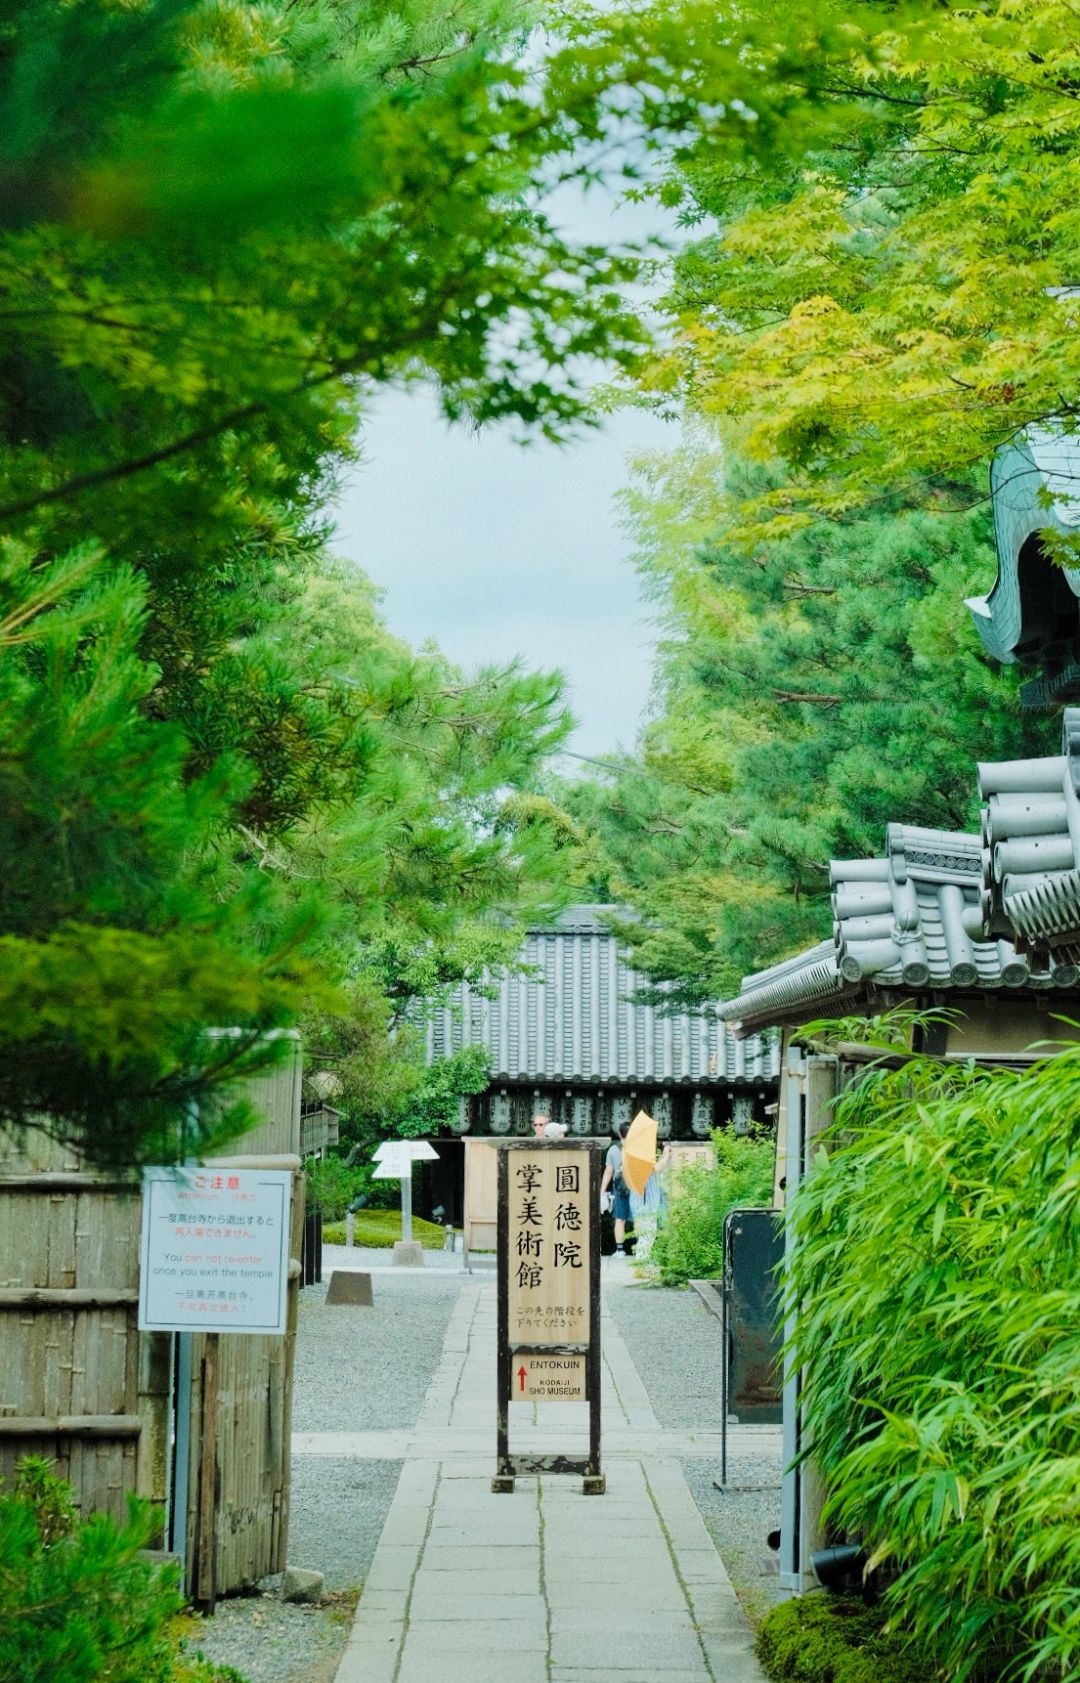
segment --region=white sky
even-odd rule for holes
[[[433,637],[453,660],[467,667],[522,656],[531,667],[561,669],[569,678],[571,707],[580,724],[569,746],[581,754],[601,755],[632,746],[650,685],[654,630],[627,555],[628,540],[618,527],[613,494],[628,482],[627,456],[640,450],[675,447],[674,429],[643,413],[619,413],[599,432],[562,448],[537,441],[524,449],[499,428],[477,433],[446,427],[429,393],[384,393],[364,434],[364,464],[354,470],[338,507],[338,544],[385,590],[384,609],[391,629],[414,645]],[[639,238],[657,227],[659,212],[634,206],[614,210],[606,195],[564,189],[560,201],[562,227],[586,238]]]

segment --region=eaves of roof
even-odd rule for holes
[[[984,851],[980,837],[909,826],[889,825],[885,859],[832,862],[833,938],[783,964],[745,978],[738,997],[721,1005],[722,1015],[745,1031],[780,1022],[805,1021],[825,1009],[837,1012],[878,995],[1076,989],[1080,975],[1074,964],[1018,951],[1015,942],[986,932],[990,896],[984,884]]]

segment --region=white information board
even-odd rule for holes
[[[384,1152],[382,1156],[376,1160],[376,1164],[372,1174],[372,1179],[401,1179],[411,1175],[415,1159],[409,1149],[408,1142],[392,1142],[392,1149]]]
[[[382,1142],[374,1153],[375,1168],[371,1179],[403,1179],[411,1175],[413,1164],[418,1161],[438,1160],[438,1154],[427,1140],[396,1140]]]
[[[284,1334],[286,1317],[291,1177],[290,1170],[186,1167],[150,1167],[144,1171],[138,1329],[152,1331],[216,1331],[271,1334]]]

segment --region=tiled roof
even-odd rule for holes
[[[982,943],[981,850],[978,837],[908,826],[888,826],[886,859],[832,863],[834,930],[840,973],[851,984],[870,978],[878,985],[916,989],[928,987],[998,986],[1012,982],[1011,952],[1000,952],[996,943]]]
[[[831,938],[815,947],[767,969],[744,977],[740,993],[736,998],[721,1004],[720,1013],[725,1020],[737,1025],[764,1023],[771,1024],[787,1021],[792,1014],[801,1014],[804,1020],[812,1016],[819,1005],[827,1016],[839,1005],[845,986],[838,967],[835,942]]]
[[[624,962],[616,936],[604,925],[603,914],[613,908],[572,907],[562,914],[554,927],[530,931],[520,958],[528,970],[491,981],[482,990],[459,984],[446,1009],[434,1013],[427,1027],[428,1063],[471,1045],[484,1045],[491,1056],[493,1077],[513,1081],[712,1085],[756,1082],[778,1076],[778,1049],[774,1037],[737,1039],[725,1026],[713,1006],[697,1014],[665,1014],[659,1008],[633,1003],[631,996],[647,981]]]
[[[895,824],[887,830],[886,858],[831,863],[833,938],[783,964],[745,978],[738,997],[720,1006],[724,1019],[750,1028],[837,1012],[864,1000],[871,990],[915,993],[1076,987],[1079,977],[1075,965],[1049,962],[1020,952],[1012,941],[986,932],[991,897],[984,883],[984,851],[979,837]]]
[[[1014,932],[1019,946],[1036,954],[1052,954],[1057,961],[1080,962],[1080,802],[1076,785],[1080,778],[1080,708],[1064,710],[1062,755],[978,765],[979,790],[983,800],[983,878],[992,922]]]

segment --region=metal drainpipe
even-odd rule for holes
[[[790,1595],[801,1593],[803,1586],[799,1569],[800,1547],[800,1470],[793,1465],[800,1448],[799,1413],[799,1373],[793,1356],[787,1346],[794,1330],[794,1316],[790,1314],[785,1318],[784,1333],[785,1347],[783,1360],[781,1534],[779,1577],[781,1589]],[[786,1067],[786,1148],[784,1201],[786,1210],[801,1181],[803,1165],[805,1120],[805,1060],[799,1048],[788,1046]],[[792,1246],[790,1231],[785,1232],[785,1264],[790,1257]]]

